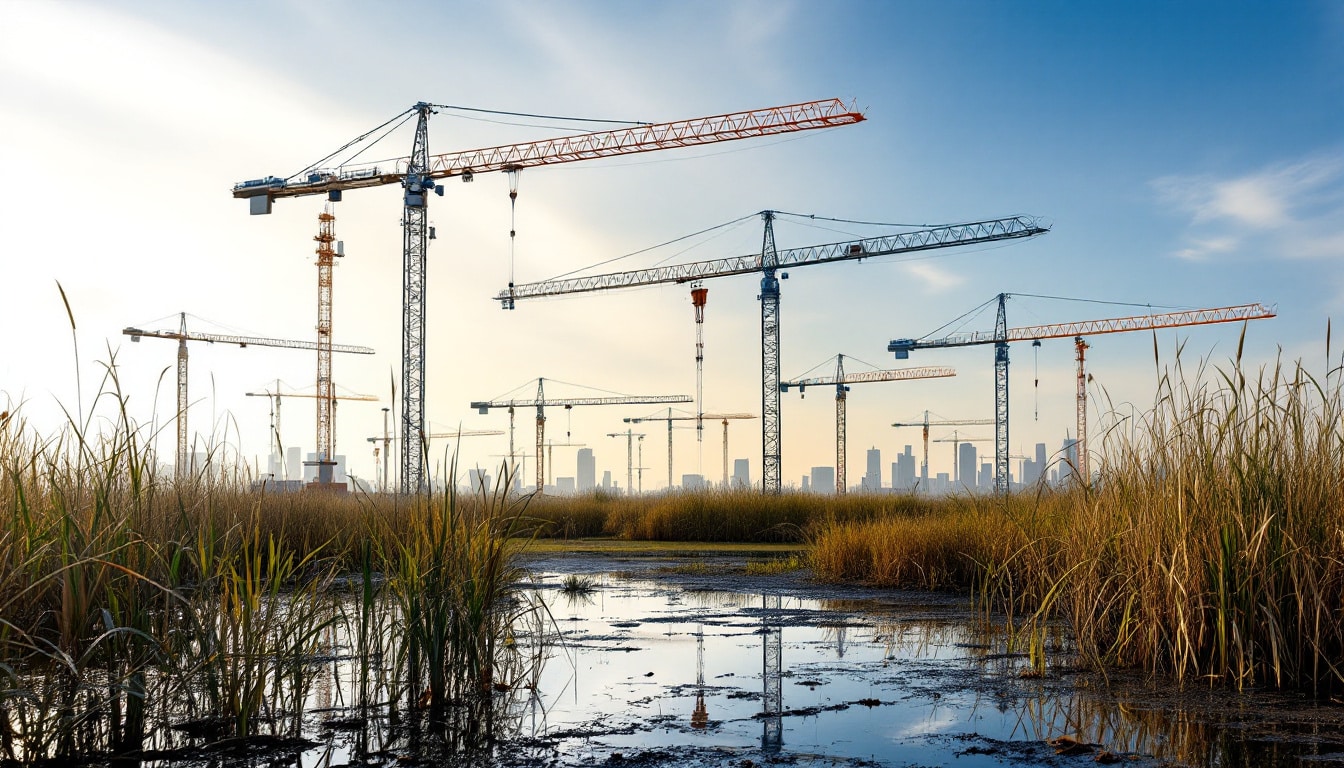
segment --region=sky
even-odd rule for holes
[[[662,122],[838,96],[867,116],[856,126],[523,171],[511,220],[508,179],[499,173],[448,184],[429,210],[426,412],[433,431],[508,429],[505,412],[475,413],[471,400],[530,397],[543,376],[548,397],[695,393],[695,325],[686,285],[523,302],[507,313],[491,298],[509,282],[759,253],[763,209],[823,217],[780,220],[774,234],[781,250],[900,231],[902,226],[1037,215],[1052,231],[1008,245],[797,268],[781,286],[781,371],[786,379],[830,373],[840,353],[849,371],[922,365],[955,366],[956,378],[853,385],[848,397],[848,482],[858,484],[868,447],[882,449],[884,484],[897,452],[920,436],[891,422],[993,417],[992,347],[917,352],[899,363],[885,349],[889,339],[993,328],[993,313],[963,314],[1007,292],[1009,326],[1113,317],[1154,311],[1268,302],[1279,316],[1247,325],[1244,360],[1252,368],[1299,360],[1318,376],[1326,370],[1326,326],[1344,305],[1344,5],[1333,2],[682,2],[241,2],[0,0],[0,402],[37,434],[54,435],[71,418],[102,430],[113,413],[104,375],[113,370],[128,412],[171,458],[175,343],[151,338],[133,345],[121,328],[174,329],[185,310],[190,331],[315,339],[317,197],[278,200],[271,216],[252,216],[229,192],[238,181],[295,172],[420,102],[541,115]],[[381,435],[391,382],[400,380],[401,190],[392,186],[349,192],[334,210],[346,254],[334,274],[334,341],[377,349],[373,357],[337,355],[333,374],[340,391],[380,397],[338,407],[337,449],[357,477],[376,476],[371,437]],[[189,434],[264,470],[271,416],[262,388],[313,392],[313,352],[191,343]],[[1160,372],[1175,363],[1226,367],[1238,350],[1239,325],[1090,337],[1091,419],[1151,406]],[[713,279],[705,315],[704,410],[761,413],[758,277]],[[1075,430],[1075,349],[1063,339],[1012,347],[1010,451],[1029,454],[1039,441],[1054,451]],[[833,390],[782,395],[784,485],[835,461]],[[603,469],[624,485],[626,418],[653,415],[656,406],[610,406],[548,411],[547,438],[590,446]],[[430,152],[449,152],[563,135],[576,124],[440,110],[430,121]],[[720,475],[722,433],[716,424],[699,443],[692,428],[675,430],[674,474]],[[282,442],[313,451],[316,409],[311,398],[283,400]],[[666,486],[666,423],[641,424],[645,491]],[[493,468],[507,451],[508,436],[463,439],[459,466]],[[760,420],[730,427],[730,457],[749,457],[752,479],[760,483]],[[403,129],[364,157],[386,161],[409,154],[411,137]],[[952,446],[934,445],[930,473],[952,472]],[[555,449],[555,476],[574,475],[574,448]],[[533,444],[532,414],[519,413],[516,444]],[[649,249],[733,221],[709,234]],[[989,426],[961,434],[992,438]]]

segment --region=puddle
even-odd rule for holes
[[[315,679],[306,703],[304,738],[290,744],[155,760],[151,753],[129,761],[141,765],[244,765],[325,768],[348,765],[573,766],[963,766],[1064,766],[1114,763],[1137,766],[1344,766],[1344,705],[1318,704],[1286,694],[1172,690],[1171,686],[1113,679],[1108,686],[1070,666],[1061,636],[1046,642],[1054,660],[1042,677],[1023,676],[1029,659],[1008,649],[1001,634],[980,632],[962,603],[922,594],[869,592],[871,599],[834,599],[843,593],[784,578],[674,577],[647,569],[618,575],[603,572],[586,559],[574,569],[547,562],[530,589],[551,613],[542,627],[520,627],[517,643],[545,647],[546,661],[532,677],[500,684],[495,702],[506,715],[496,725],[499,747],[464,751],[462,743],[486,743],[482,736],[463,737],[455,744],[436,742],[412,721],[389,722],[385,707],[361,712],[352,706],[358,673],[349,638],[333,631],[313,665]],[[583,595],[563,592],[564,574],[587,573],[595,589]],[[765,585],[772,593],[744,591]]]
[[[1112,761],[1133,765],[1207,764],[1286,765],[1344,763],[1344,741],[1338,733],[1339,708],[1324,711],[1334,725],[1313,735],[1284,722],[1278,730],[1203,721],[1189,710],[1170,711],[1156,701],[1088,691],[1089,679],[1066,667],[1052,667],[1043,678],[1023,678],[1029,660],[1004,648],[1002,639],[978,633],[967,620],[932,617],[926,605],[683,589],[659,582],[601,576],[593,593],[576,595],[560,591],[561,574],[540,574],[541,598],[548,604],[563,641],[555,645],[533,696],[522,704],[521,737],[550,745],[560,765],[742,765],[784,763],[827,765],[1069,765]]]

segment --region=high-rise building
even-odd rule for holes
[[[810,477],[807,475],[803,475],[801,482],[801,488],[804,493],[810,491]]]
[[[697,474],[683,474],[681,481],[681,486],[683,490],[703,490],[705,487],[705,480],[703,475]]]
[[[966,489],[975,489],[977,480],[976,473],[978,464],[977,459],[977,452],[973,443],[963,442],[958,445],[958,470],[957,481],[960,486],[957,490]]]
[[[751,488],[751,483],[749,469],[749,459],[744,458],[734,459],[733,467],[732,484],[734,488]]]
[[[981,489],[992,489],[994,484],[993,479],[993,464],[986,462],[981,464],[977,482],[977,487]]]
[[[867,462],[866,472],[862,480],[862,489],[868,491],[876,491],[882,489],[881,464],[881,451],[875,447],[868,449],[866,456]]]
[[[836,487],[836,477],[834,467],[823,466],[812,468],[810,477],[812,490],[817,493],[833,493]]]
[[[557,495],[570,495],[574,494],[576,485],[574,477],[557,477],[555,487]]]
[[[1062,450],[1063,461],[1060,463],[1059,472],[1059,482],[1063,484],[1075,478],[1076,472],[1078,453],[1078,449],[1077,440],[1066,438],[1063,443]]]
[[[605,490],[612,490],[612,480],[611,471],[607,470],[603,472],[602,487]]]
[[[593,490],[595,486],[596,473],[595,466],[595,459],[591,448],[580,448],[577,453],[576,490],[581,493]]]
[[[909,490],[915,486],[916,477],[916,465],[911,446],[906,444],[902,453],[897,455],[897,460],[892,466],[892,489]]]

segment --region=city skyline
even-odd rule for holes
[[[695,394],[694,331],[688,285],[528,302],[502,313],[492,297],[509,282],[759,253],[763,208],[805,214],[778,222],[775,242],[784,249],[899,231],[819,218],[920,226],[1020,214],[1041,216],[1051,233],[1005,247],[795,269],[781,287],[782,376],[797,377],[844,352],[848,369],[955,366],[956,378],[858,387],[848,396],[848,484],[859,485],[870,446],[893,458],[908,443],[921,460],[917,433],[888,426],[930,412],[949,420],[993,416],[992,349],[922,350],[899,362],[884,350],[889,339],[993,328],[993,314],[960,315],[1006,291],[1010,326],[1143,313],[1138,307],[1050,301],[1042,296],[1200,308],[1260,301],[1279,305],[1279,318],[1247,325],[1244,356],[1253,370],[1283,355],[1323,374],[1326,323],[1344,301],[1344,9],[1323,1],[1272,7],[1226,3],[1006,6],[995,3],[692,3],[667,6],[513,4],[371,8],[352,2],[248,8],[147,0],[108,4],[0,1],[0,96],[8,104],[0,157],[9,177],[0,205],[7,292],[0,313],[0,409],[16,408],[41,435],[87,419],[111,354],[130,415],[152,433],[163,461],[172,461],[172,345],[128,342],[122,327],[168,328],[183,310],[195,330],[313,339],[318,200],[280,200],[271,216],[251,217],[229,191],[238,181],[293,172],[419,101],[572,117],[663,121],[840,96],[867,116],[858,126],[521,173],[515,209],[502,173],[453,184],[430,204],[427,418],[432,431],[509,429],[505,413],[474,414],[470,401],[512,393],[545,376],[548,397],[590,393]],[[340,389],[380,399],[339,406],[336,449],[356,477],[377,481],[372,448],[400,371],[400,193],[389,188],[352,191],[335,208],[335,235],[345,245],[333,282],[335,342],[376,348],[370,360],[335,359],[332,377]],[[208,441],[264,472],[271,443],[266,402],[243,395],[282,381],[299,390],[313,386],[312,353],[190,344],[192,452]],[[1224,364],[1237,353],[1239,325],[1089,337],[1092,418],[1143,411],[1182,343],[1184,367]],[[704,410],[760,413],[759,278],[710,280],[704,327]],[[1073,434],[1076,377],[1071,342],[1011,347],[1011,454]],[[833,391],[782,394],[784,482],[836,463]],[[560,135],[573,123],[442,111],[430,121],[431,152]],[[654,407],[547,410],[547,437],[599,447],[593,472],[625,483],[625,457],[605,435]],[[704,431],[674,429],[674,474],[722,480],[721,425],[706,423]],[[482,29],[426,52],[430,65],[407,68],[399,31],[409,22],[426,29]],[[644,424],[644,489],[666,486],[666,430]],[[760,421],[731,424],[729,460],[748,457],[752,483],[760,483]],[[497,477],[508,435],[465,442],[460,472],[478,467]],[[313,452],[314,407],[285,404],[284,446]],[[518,453],[532,453],[534,413],[520,408],[513,436]],[[930,476],[953,472],[950,444],[930,448]],[[736,224],[639,256],[617,258],[731,221]],[[293,53],[316,46],[334,49],[320,62]],[[410,143],[398,134],[385,157],[405,156]],[[430,465],[444,463],[443,441],[433,442]]]

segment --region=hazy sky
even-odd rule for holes
[[[796,269],[782,286],[782,367],[785,378],[828,373],[837,352],[852,358],[846,368],[954,365],[957,379],[856,385],[849,394],[849,482],[858,483],[867,447],[882,448],[884,483],[895,453],[919,433],[887,426],[929,410],[947,419],[993,416],[991,347],[920,353],[899,364],[884,350],[890,338],[926,335],[1001,292],[1183,307],[1274,302],[1280,317],[1250,325],[1246,350],[1257,367],[1282,355],[1324,370],[1326,321],[1344,306],[1344,4],[1333,2],[680,2],[49,2],[0,0],[0,330],[0,409],[20,403],[30,426],[47,435],[92,399],[112,357],[133,417],[164,430],[158,446],[171,457],[174,343],[154,339],[131,345],[122,327],[173,328],[184,310],[193,330],[313,339],[316,309],[314,253],[320,198],[279,200],[271,217],[251,217],[229,189],[242,179],[291,174],[419,101],[572,117],[666,121],[831,97],[853,100],[869,119],[854,127],[526,171],[521,176],[513,273],[520,283],[567,273],[746,216],[727,232],[622,260],[600,270],[757,253],[762,209],[891,224],[935,224],[1022,214],[1042,216],[1052,233],[1005,247]],[[510,278],[508,180],[494,174],[448,188],[430,207],[427,414],[435,430],[507,428],[504,412],[476,415],[470,400],[531,394],[540,375],[555,398],[593,393],[694,394],[694,332],[688,288],[672,286],[527,303],[506,314],[490,299]],[[376,347],[375,357],[336,357],[335,379],[342,389],[387,398],[390,379],[400,379],[400,188],[351,191],[335,212],[346,255],[335,275],[335,341]],[[312,392],[313,353],[191,344],[191,431],[248,459],[266,454],[267,402],[243,396],[276,381]],[[760,413],[758,277],[712,280],[705,324],[705,409]],[[1184,342],[1187,363],[1225,364],[1236,351],[1237,326],[1157,333],[1136,333],[1092,337],[1093,415],[1106,395],[1124,412],[1151,404],[1157,372]],[[1012,348],[1012,451],[1046,441],[1053,451],[1074,428],[1073,344],[1060,340]],[[835,460],[832,391],[783,395],[784,483]],[[598,466],[625,480],[624,418],[656,411],[639,405],[551,411],[547,435],[592,446]],[[430,151],[454,151],[562,134],[562,128],[510,125],[442,112],[430,122]],[[355,475],[374,475],[370,436],[382,434],[382,402],[341,405],[336,438]],[[1139,309],[1021,297],[1009,302],[1010,326],[1139,313]],[[782,222],[775,231],[780,249],[893,232],[894,228]],[[716,425],[698,447],[692,430],[677,430],[676,473],[720,474],[720,432]],[[314,401],[284,402],[283,441],[313,451]],[[665,425],[646,424],[644,489],[666,483]],[[753,481],[760,481],[760,421],[734,423],[731,455],[750,457]],[[473,439],[463,450],[464,466],[497,464],[508,437]],[[408,155],[409,134],[392,135],[369,160]],[[574,475],[573,449],[556,449],[556,475]],[[951,445],[935,448],[930,471],[951,471]],[[57,282],[64,286],[77,324],[77,357]],[[533,443],[531,414],[520,413],[518,444]],[[992,329],[988,312],[947,331]]]

